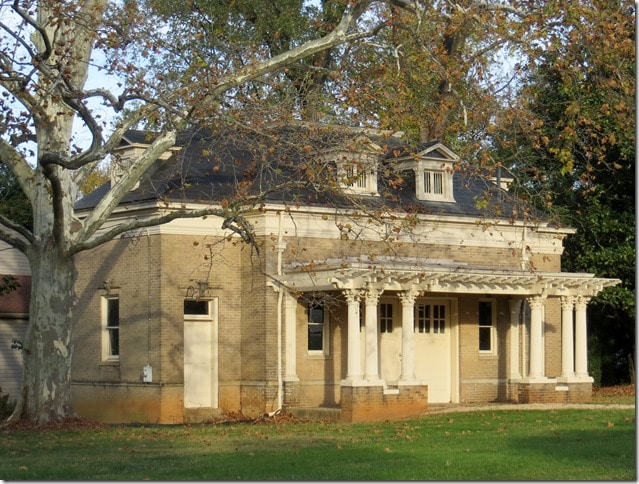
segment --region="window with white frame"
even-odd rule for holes
[[[338,173],[340,185],[348,192],[355,194],[368,195],[377,195],[377,174],[376,159],[364,157],[341,160],[338,164],[339,169]]]
[[[454,202],[453,189],[453,171],[451,165],[434,162],[429,162],[423,161],[414,168],[416,179],[416,195],[419,200],[428,200],[435,201]]]
[[[317,353],[328,354],[328,332],[327,315],[324,307],[320,304],[311,304],[308,309],[308,344],[307,348],[309,353]]]
[[[368,186],[366,173],[361,166],[357,165],[345,166],[345,184],[351,188],[364,189]]]
[[[199,299],[184,299],[184,316],[190,318],[197,317],[201,317],[208,318],[210,315],[210,309],[211,305],[209,300]]]
[[[424,171],[424,192],[428,194],[435,195],[443,195],[444,191],[443,182],[444,172],[438,172]]]
[[[102,360],[118,360],[120,355],[120,346],[119,348],[120,336],[119,296],[102,297],[102,326],[103,330],[102,345]]]
[[[478,311],[479,341],[479,352],[494,352],[495,346],[495,305],[494,300],[479,300]]]
[[[442,304],[420,303],[415,305],[415,331],[419,333],[437,333],[444,334],[446,329],[446,305]]]
[[[379,306],[379,327],[380,333],[392,333],[393,329],[393,305],[390,303],[381,303]]]

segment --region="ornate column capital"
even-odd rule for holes
[[[561,299],[561,304],[562,310],[570,310],[574,309],[575,302],[575,298],[572,296],[562,296]]]
[[[358,302],[361,300],[362,294],[362,290],[346,289],[342,291],[346,300],[349,304],[353,303]]]
[[[411,306],[414,305],[416,297],[419,295],[419,290],[416,289],[415,286],[411,286],[408,290],[398,293],[398,296],[402,304],[403,305],[407,305]]]
[[[530,296],[532,297],[527,297],[526,299],[531,309],[540,309],[544,306],[544,302],[546,298],[545,296]]]
[[[575,306],[578,310],[579,308],[583,309],[588,305],[592,297],[588,297],[580,295],[574,298]]]
[[[374,305],[376,306],[383,291],[383,290],[378,289],[370,286],[365,290],[364,295],[366,305]]]

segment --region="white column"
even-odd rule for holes
[[[562,350],[561,357],[561,377],[565,379],[569,379],[575,376],[574,367],[574,345],[573,322],[574,299],[570,296],[565,296],[561,298],[562,315],[561,322],[561,346]]]
[[[352,290],[347,290],[343,292],[348,305],[347,336],[347,371],[346,380],[351,381],[358,381],[362,379],[361,363],[360,332],[360,295],[358,291]]]
[[[575,373],[577,378],[584,379],[588,379],[589,378],[587,366],[587,326],[586,309],[590,298],[578,296],[575,302]]]
[[[415,380],[414,355],[414,305],[418,292],[413,286],[409,290],[399,294],[399,296],[402,306],[402,350],[400,382],[411,382]]]
[[[296,324],[297,320],[296,316],[297,302],[296,298],[288,292],[284,292],[285,324],[285,370],[284,381],[299,381],[296,371],[296,358],[297,354],[296,337]]]
[[[543,325],[542,318],[544,302],[542,297],[536,296],[527,299],[531,309],[530,340],[530,354],[529,379],[541,379],[544,377],[543,372]]]
[[[520,370],[520,314],[523,300],[519,299],[509,299],[510,313],[510,336],[509,341],[510,347],[509,378],[512,380],[517,380],[522,378]]]
[[[368,382],[381,383],[379,375],[378,364],[378,310],[377,306],[381,291],[373,288],[368,288],[365,293],[365,372],[364,377]]]

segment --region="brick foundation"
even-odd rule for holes
[[[583,382],[557,383],[551,380],[550,382],[534,383],[526,383],[520,382],[512,383],[513,399],[518,403],[581,403],[590,401],[592,397],[592,382]]]
[[[341,386],[341,418],[343,422],[358,422],[388,420],[420,415],[426,412],[428,408],[428,385],[407,386],[403,385],[397,389],[385,392],[383,386]]]
[[[158,385],[106,383],[72,383],[72,397],[75,412],[82,418],[108,423],[119,423],[130,422],[167,424],[182,423],[184,418],[183,412],[184,408],[182,395],[183,389],[182,385],[174,386],[169,385],[163,386]]]

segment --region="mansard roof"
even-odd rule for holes
[[[347,150],[360,143],[363,136],[382,148],[378,176],[378,196],[358,195],[357,202],[373,209],[382,207],[414,213],[480,217],[497,214],[505,219],[514,215],[516,201],[511,199],[490,180],[470,171],[454,153],[437,140],[412,147],[389,132],[368,132],[362,129],[358,134],[349,129],[313,132],[291,128],[267,132],[244,130],[240,133],[227,131],[218,132],[202,129],[184,131],[177,137],[176,148],[167,160],[158,160],[137,187],[122,201],[123,205],[154,201],[160,199],[167,201],[213,203],[235,197],[240,186],[247,195],[263,194],[261,200],[266,203],[298,203],[310,206],[350,207],[353,200],[337,190],[326,190],[326,180],[315,183],[309,178],[305,167],[322,155],[336,149]],[[394,172],[392,168],[397,161],[422,156],[457,164],[453,177],[454,202],[420,200],[416,197],[414,176],[404,172]],[[147,132],[133,130],[126,133],[121,148],[149,145],[155,136]],[[109,182],[77,202],[77,210],[89,209],[97,204],[110,188]]]

